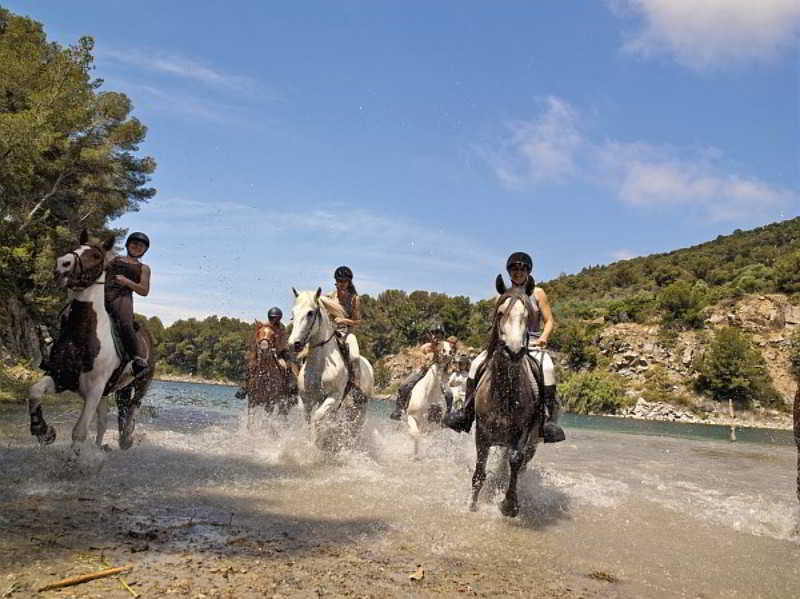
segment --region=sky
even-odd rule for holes
[[[728,233],[800,216],[800,4],[793,0],[586,0],[480,2],[459,0],[362,0],[274,2],[247,1],[205,2],[118,1],[38,2],[12,0],[3,6],[42,22],[50,39],[66,45],[87,34],[96,38],[96,75],[105,81],[101,89],[126,92],[149,134],[139,150],[159,163],[151,182],[159,193],[138,212],[126,214],[111,225],[146,232],[153,242],[144,260],[152,269],[151,294],[135,300],[135,311],[165,321],[215,314],[262,321],[273,304],[288,312],[293,288],[331,290],[333,269],[345,263],[353,269],[358,292],[374,295],[385,289],[426,290],[481,299],[493,295],[493,281],[511,251],[524,250],[534,255],[536,280],[543,281],[590,266],[691,246]]]

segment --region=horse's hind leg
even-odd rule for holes
[[[413,415],[409,414],[408,413],[407,418],[409,433],[412,438],[414,445],[414,459],[418,461],[419,457],[420,442],[421,432],[417,420]]]
[[[115,397],[118,410],[119,447],[123,450],[129,449],[133,444],[133,438],[136,422],[137,401],[133,398],[134,392],[133,386],[128,387],[116,392]]]
[[[100,401],[98,403],[96,413],[96,438],[95,442],[98,447],[103,447],[103,440],[107,427],[108,412],[109,410],[107,400],[101,397]]]
[[[53,443],[56,438],[56,430],[51,426],[47,425],[42,412],[41,399],[45,393],[51,393],[55,391],[55,381],[49,376],[45,376],[31,386],[28,397],[27,402],[30,421],[30,430],[31,434],[37,437],[38,442],[42,445],[47,445]]]
[[[510,450],[508,456],[510,473],[508,487],[505,498],[500,506],[500,510],[503,515],[509,517],[517,517],[519,510],[517,491],[517,484],[519,472],[526,462],[528,438],[531,433],[528,431],[519,437],[517,441]]]
[[[483,439],[479,429],[476,432],[476,449],[477,457],[475,470],[472,479],[472,495],[470,505],[470,511],[476,511],[478,498],[486,477],[486,465],[488,458],[490,447],[489,443]]]

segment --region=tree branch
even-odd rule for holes
[[[65,171],[60,173],[51,190],[40,199],[31,211],[26,219],[25,223],[22,225],[21,230],[26,228],[29,225],[37,211],[41,208],[44,203],[57,192],[62,181],[69,171]]]

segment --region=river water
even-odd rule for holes
[[[451,560],[487,561],[568,573],[608,572],[620,581],[615,597],[800,597],[800,545],[795,528],[800,517],[795,490],[795,452],[789,431],[738,431],[738,443],[727,442],[727,428],[631,422],[612,418],[564,417],[568,440],[558,445],[542,445],[520,483],[521,513],[516,520],[503,519],[491,494],[475,514],[466,510],[475,450],[471,437],[441,430],[424,439],[421,461],[412,460],[413,445],[400,425],[388,419],[389,402],[372,402],[361,449],[332,458],[318,454],[311,445],[301,415],[294,410],[287,422],[263,421],[250,433],[244,428],[243,406],[230,387],[156,381],[145,401],[137,430],[137,444],[128,452],[115,451],[102,457],[102,471],[81,481],[61,475],[64,454],[76,407],[44,408],[60,433],[54,448],[36,449],[27,433],[23,406],[3,413],[0,483],[14,497],[64,493],[82,484],[100,493],[114,493],[130,506],[147,506],[149,522],[176,514],[220,518],[222,513],[253,523],[266,512],[307,523],[310,533],[323,539],[346,535],[368,546]],[[106,441],[115,446],[114,419]]]

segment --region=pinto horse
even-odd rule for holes
[[[248,427],[252,426],[256,408],[262,406],[267,414],[272,414],[277,407],[278,414],[285,417],[294,403],[291,396],[290,389],[289,365],[277,355],[277,337],[270,327],[262,325],[257,328],[252,348],[248,354],[247,377],[244,388],[248,399]]]
[[[308,346],[308,354],[298,377],[298,386],[307,416],[314,432],[315,443],[321,450],[332,451],[353,444],[363,426],[366,416],[366,401],[360,400],[351,393],[348,385],[349,371],[343,352],[335,338],[336,332],[321,297],[321,290],[298,292],[292,287],[295,299],[292,309],[293,327],[287,343],[297,352]],[[361,356],[359,387],[367,398],[372,396],[374,381],[372,365]]]
[[[496,305],[487,353],[486,368],[476,390],[476,466],[472,479],[471,511],[477,509],[477,500],[486,477],[486,464],[492,445],[507,448],[506,454],[510,473],[505,497],[499,508],[504,516],[515,517],[518,513],[517,480],[520,472],[534,456],[545,414],[540,389],[538,366],[528,354],[528,304],[522,289],[506,289],[502,276],[498,276],[496,284],[500,296]],[[525,291],[529,296],[532,289]]]
[[[72,432],[72,450],[78,455],[87,438],[90,421],[97,416],[96,445],[101,446],[107,426],[108,403],[102,397],[115,391],[119,412],[119,444],[121,449],[127,449],[132,445],[136,411],[151,382],[154,363],[153,340],[146,328],[140,325],[138,332],[147,350],[146,358],[150,367],[149,374],[134,380],[130,364],[125,364],[117,351],[112,334],[112,321],[105,308],[105,269],[113,254],[114,239],[110,238],[101,245],[89,244],[87,231],[83,231],[77,248],[56,259],[55,276],[58,284],[71,290],[72,299],[62,320],[60,333],[47,360],[46,375],[33,384],[29,391],[28,406],[31,433],[43,445],[54,443],[56,436],[55,429],[46,423],[42,412],[41,399],[44,394],[68,390],[76,392],[83,398],[83,408]]]
[[[443,341],[435,343],[433,362],[423,377],[415,385],[411,392],[407,412],[407,420],[409,432],[414,442],[414,456],[418,459],[421,436],[430,429],[430,423],[440,421],[442,408],[446,403],[442,392],[443,380],[446,374],[447,368],[453,357],[453,349],[450,343]],[[432,417],[434,412],[439,412],[439,418]]]

